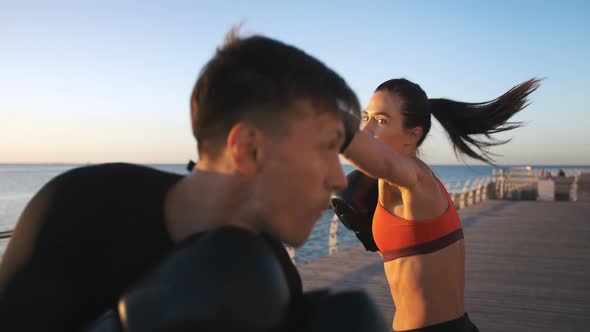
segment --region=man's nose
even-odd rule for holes
[[[331,190],[335,192],[344,190],[347,187],[348,183],[347,178],[339,161],[337,167],[334,167],[332,172],[330,173],[329,180],[329,186]]]

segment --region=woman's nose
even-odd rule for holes
[[[374,134],[374,124],[372,119],[370,119],[362,123],[361,130],[367,131],[369,133],[373,136]]]

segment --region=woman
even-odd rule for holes
[[[516,86],[498,98],[488,102],[478,103],[466,103],[443,99],[429,99],[420,86],[405,79],[394,79],[382,83],[375,91],[363,113],[362,130],[355,135],[343,154],[353,165],[371,177],[378,178],[378,202],[373,219],[373,236],[384,261],[384,268],[396,308],[393,325],[395,331],[479,331],[468,319],[464,306],[464,293],[465,249],[460,219],[446,190],[427,165],[417,157],[417,151],[431,129],[431,114],[439,121],[449,135],[455,151],[492,164],[489,148],[506,142],[493,139],[490,135],[520,127],[519,123],[507,122],[514,114],[526,107],[528,95],[538,87],[540,80],[532,79]]]

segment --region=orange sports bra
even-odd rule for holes
[[[388,211],[378,202],[373,218],[372,229],[374,240],[382,254],[384,261],[390,261],[401,257],[431,253],[446,247],[463,238],[463,234],[461,222],[459,216],[451,198],[441,182],[435,177],[447,199],[448,203],[448,207],[443,214],[436,218],[430,220],[416,221],[407,220],[392,214]]]

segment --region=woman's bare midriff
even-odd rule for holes
[[[399,258],[384,264],[385,273],[390,287],[396,310],[393,322],[393,328],[397,331],[409,330],[436,324],[459,318],[465,313],[464,304],[464,295],[465,253],[464,240],[460,240],[434,253]]]

